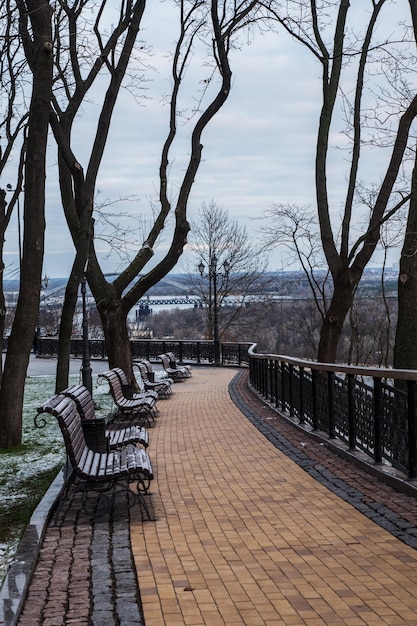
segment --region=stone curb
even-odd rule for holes
[[[16,626],[26,598],[29,585],[35,567],[51,513],[61,493],[64,483],[63,470],[61,470],[34,511],[21,539],[16,554],[3,582],[0,592],[0,626]]]

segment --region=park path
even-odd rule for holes
[[[157,521],[143,523],[138,509],[131,515],[131,538],[146,626],[235,626],[344,624],[350,626],[378,624],[417,626],[417,551],[403,543],[315,480],[271,443],[246,419],[229,397],[228,386],[237,371],[230,369],[194,368],[192,378],[175,385],[174,394],[166,403],[160,403],[161,414],[151,432],[149,449],[156,477],[152,484],[152,504]]]

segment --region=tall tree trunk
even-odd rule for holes
[[[355,288],[360,279],[360,275],[355,275],[351,269],[345,269],[338,275],[337,279],[334,283],[334,289],[329,307],[323,321],[320,334],[320,338],[318,350],[318,362],[334,363],[337,358],[337,350],[346,317],[352,304]]]
[[[410,202],[405,236],[400,258],[398,285],[398,315],[394,348],[394,367],[401,369],[417,369],[417,240],[417,157],[413,172]]]
[[[14,321],[9,341],[0,394],[0,447],[5,448],[21,444],[23,399],[26,374],[34,333],[39,312],[40,291],[44,249],[45,211],[45,168],[52,82],[52,47],[51,10],[48,2],[44,0],[27,0],[26,6],[22,5],[21,14],[25,20],[29,14],[32,26],[33,42],[29,49],[33,80],[25,171],[24,227],[23,246],[19,293]]]
[[[79,280],[79,276],[75,274],[73,269],[69,278],[65,293],[64,301],[61,313],[59,332],[58,353],[56,375],[55,392],[59,393],[68,386],[71,346],[71,339],[73,323],[73,318],[78,297]]]
[[[0,339],[3,344],[4,333],[5,329],[6,303],[4,292],[4,258],[3,254],[4,238],[0,242]],[[5,199],[6,193],[2,188],[0,191],[0,219],[2,223],[1,233],[3,230],[3,223],[5,219],[6,203]],[[0,387],[3,369],[3,360],[2,353],[3,345],[0,345]]]
[[[135,378],[133,373],[132,358],[130,343],[127,327],[127,312],[121,304],[120,300],[116,299],[108,300],[103,306],[103,302],[98,304],[98,308],[101,318],[106,345],[108,360],[110,368],[119,367],[124,370],[130,383],[135,384]]]
[[[91,217],[93,206],[91,202],[85,202],[79,226],[78,247],[76,256],[70,274],[65,293],[64,303],[62,308],[59,332],[59,339],[58,354],[56,376],[56,394],[68,387],[70,354],[73,319],[78,297],[79,286],[84,274],[88,259],[88,255],[92,234],[92,224]]]

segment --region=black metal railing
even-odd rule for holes
[[[329,438],[337,438],[346,443],[351,450],[362,450],[378,464],[386,462],[412,479],[417,477],[417,454],[416,391],[417,371],[365,368],[311,362],[280,355],[257,354],[255,345],[249,349],[249,368],[251,386],[266,400],[302,424],[307,424],[315,431],[324,431]]]
[[[358,367],[330,364],[294,359],[288,356],[256,353],[256,344],[225,342],[220,345],[220,364],[249,368],[250,382],[255,391],[273,405],[301,424],[306,424],[314,431],[324,432],[330,439],[337,438],[343,442],[352,450],[361,450],[377,463],[388,463],[412,479],[417,477],[417,428],[416,393],[417,371]],[[180,340],[143,340],[131,340],[132,357],[157,360],[159,354],[170,351],[174,352],[179,360],[203,365],[215,363],[214,341],[205,340],[198,341]],[[58,339],[54,337],[41,337],[38,344],[38,356],[57,356]],[[106,358],[105,341],[91,338],[89,344],[91,358]],[[75,357],[82,357],[83,351],[82,338],[72,338],[71,343],[71,354]]]
[[[133,358],[145,358],[149,360],[156,360],[159,354],[171,351],[176,355],[179,361],[187,361],[199,364],[213,364],[215,360],[215,349],[214,342],[209,340],[194,341],[186,340],[144,340],[131,340],[130,344]],[[248,350],[252,343],[246,342],[239,343],[231,342],[221,342],[220,347],[220,365],[230,365],[248,367],[249,363]],[[38,339],[37,352],[39,357],[54,356],[58,355],[58,337],[42,337]],[[90,358],[106,358],[107,354],[104,340],[96,339],[89,339]],[[76,358],[83,356],[83,338],[72,338],[71,343],[71,355]]]

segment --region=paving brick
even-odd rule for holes
[[[156,476],[151,486],[150,499],[157,521],[143,523],[139,507],[128,509],[125,496],[113,500],[109,511],[99,519],[93,519],[97,498],[91,493],[84,509],[80,493],[73,492],[63,504],[56,526],[48,527],[19,624],[23,626],[70,624],[97,626],[145,626],[200,626],[256,626],[344,624],[348,626],[416,624],[417,604],[417,499],[400,493],[340,457],[286,421],[247,388],[247,372],[230,369],[194,368],[193,377],[175,388],[173,396],[163,405],[150,437],[149,451]]]
[[[154,573],[148,589],[141,584],[145,623],[175,624],[175,602],[185,624],[194,623],[194,606],[202,616],[195,614],[196,624],[249,624],[351,624],[386,623],[392,616],[407,625],[413,611],[417,611],[417,582],[410,572],[417,564],[417,553],[394,535],[413,535],[417,516],[402,517],[402,497],[397,497],[394,508],[389,503],[394,491],[384,487],[376,498],[378,483],[374,476],[369,490],[369,478],[316,442],[304,444],[303,435],[289,437],[290,427],[283,428],[275,413],[246,394],[246,405],[252,406],[252,423],[241,412],[245,402],[236,405],[237,391],[228,398],[227,391],[236,371],[194,368],[192,376],[172,396],[169,420],[158,420],[153,430],[150,451],[158,474],[153,486],[153,505],[158,514],[157,523],[143,525],[133,510],[131,524],[132,544],[137,570]],[[265,422],[268,412],[274,427]],[[186,581],[189,591],[184,592],[181,587]],[[353,507],[355,502],[368,517]]]

